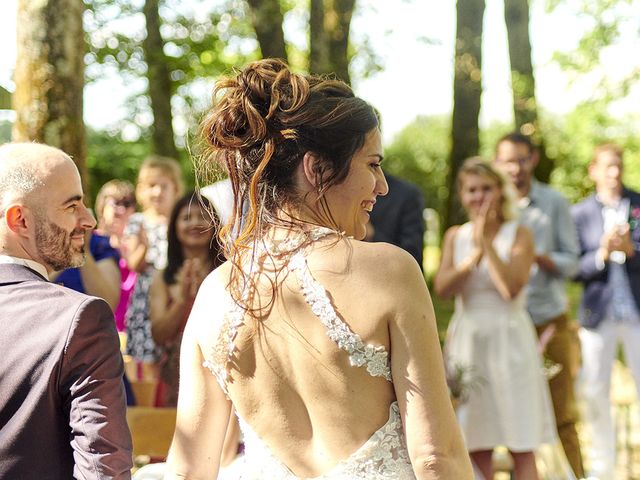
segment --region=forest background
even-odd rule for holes
[[[330,73],[352,84],[356,92],[382,111],[386,170],[418,184],[443,227],[462,220],[462,214],[455,202],[453,179],[463,158],[478,154],[490,159],[496,138],[514,129],[533,136],[542,147],[543,161],[536,175],[558,188],[574,203],[593,189],[585,170],[595,144],[611,140],[626,148],[625,184],[640,190],[640,0],[390,0],[192,0],[2,0],[0,22],[3,51],[0,64],[0,140],[43,140],[74,154],[91,196],[109,178],[135,179],[138,166],[147,154],[154,152],[179,158],[191,183],[191,157],[199,117],[208,104],[215,79],[252,60],[269,56],[285,58],[299,72]],[[429,241],[437,244],[440,229],[433,227]]]

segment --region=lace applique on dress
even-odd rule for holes
[[[323,286],[314,279],[307,265],[303,251],[297,251],[289,261],[289,267],[298,272],[298,276],[303,294],[312,311],[327,329],[327,334],[338,346],[349,354],[350,365],[360,367],[365,366],[370,375],[382,377],[392,382],[390,363],[388,353],[384,347],[365,344],[358,334],[354,333],[338,316]]]
[[[204,361],[202,365],[211,371],[219,383],[225,394],[228,394],[227,387],[229,361],[235,349],[234,343],[239,327],[243,325],[244,321],[244,313],[240,306],[234,303],[225,315],[218,337],[212,351],[211,358]]]
[[[339,232],[323,227],[319,227],[308,231],[301,235],[289,237],[277,243],[272,242],[259,246],[257,254],[266,253],[278,257],[289,255],[288,263],[290,268],[298,273],[298,279],[304,296],[312,311],[327,329],[327,334],[338,346],[349,354],[350,364],[357,367],[366,366],[368,373],[373,376],[383,377],[392,382],[389,354],[384,347],[365,344],[358,334],[354,333],[337,315],[323,286],[313,278],[306,262],[304,247],[328,235],[334,235]],[[203,363],[216,377],[226,394],[227,388],[229,362],[235,349],[234,343],[238,329],[244,322],[244,310],[234,303],[229,309],[225,316],[210,359],[206,359]]]

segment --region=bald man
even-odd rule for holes
[[[15,143],[0,145],[0,479],[40,480],[49,479],[129,479],[132,465],[131,439],[125,416],[126,410],[122,379],[123,363],[111,310],[104,300],[79,293],[47,281],[53,272],[82,265],[85,251],[85,232],[95,227],[95,221],[85,206],[79,173],[74,163],[63,151],[44,145]]]

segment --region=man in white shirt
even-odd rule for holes
[[[612,368],[619,342],[623,345],[626,362],[634,378],[637,390],[640,385],[640,289],[640,194],[625,188],[622,182],[623,166],[623,151],[617,145],[605,144],[596,148],[589,169],[589,174],[596,186],[596,193],[572,207],[571,213],[576,224],[580,245],[580,265],[577,279],[583,283],[584,289],[578,316],[581,325],[580,334],[582,353],[581,390],[586,400],[585,419],[593,431],[590,453],[593,476],[601,480],[613,479],[615,462],[615,431],[611,415],[610,390]]]
[[[37,480],[47,478],[131,479],[131,437],[127,426],[123,381],[123,363],[112,313],[105,301],[76,292],[48,281],[52,272],[82,265],[84,259],[85,233],[95,227],[95,221],[84,204],[79,173],[74,163],[64,152],[49,146],[32,143],[0,145],[0,332],[0,350],[3,360],[0,367],[0,479]]]

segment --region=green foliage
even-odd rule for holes
[[[572,70],[578,73],[588,73],[599,65],[601,52],[607,47],[613,45],[621,38],[621,34],[624,30],[623,25],[633,21],[634,11],[638,9],[633,0],[577,0],[569,1],[547,0],[547,11],[552,11],[562,5],[569,8],[584,24],[584,33],[575,50],[571,52],[556,52],[555,59],[565,70]]]
[[[591,99],[597,103],[599,99],[607,104],[625,99],[629,94],[632,87],[637,87],[637,80],[640,75],[640,67],[629,69],[622,78],[611,79],[609,73],[603,65],[606,53],[613,53],[618,44],[625,42],[634,42],[637,38],[637,14],[638,4],[637,0],[547,0],[547,11],[551,12],[557,8],[562,7],[577,18],[582,24],[583,34],[574,50],[567,52],[555,52],[554,59],[562,69],[576,79],[582,76],[589,76],[591,82],[597,80]],[[623,59],[624,65],[633,64],[633,59]]]
[[[579,201],[593,192],[593,183],[587,173],[594,148],[599,144],[613,142],[625,149],[625,174],[624,181],[627,186],[636,190],[640,189],[640,142],[637,135],[637,128],[640,123],[640,116],[621,118],[615,118],[609,113],[607,101],[602,100],[582,102],[574,110],[563,117],[550,118],[545,122],[544,135],[549,155],[555,157],[556,167],[551,176],[551,183],[564,193],[572,203]]]
[[[507,123],[495,121],[488,126],[480,130],[480,156],[488,161],[494,158],[496,144],[500,138],[509,133],[514,131],[514,125],[511,123]]]
[[[5,143],[11,141],[12,129],[12,124],[10,121],[6,120],[1,120],[0,123],[0,144]]]
[[[450,145],[450,118],[445,115],[435,117],[418,117],[398,134],[393,141],[385,150],[385,157],[384,166],[386,171],[412,182],[419,186],[423,193],[426,206],[435,209],[439,214],[443,211],[448,195],[446,180],[449,167],[447,161]]]
[[[134,142],[125,141],[118,135],[111,134],[105,131],[87,130],[87,167],[90,178],[90,191],[94,199],[101,186],[111,179],[118,179],[127,180],[135,184],[137,175],[138,169],[143,160],[150,152],[150,144],[147,138],[143,137]]]
[[[398,134],[385,150],[384,170],[417,184],[423,193],[426,206],[435,210],[438,214],[442,215],[449,196],[446,180],[449,168],[447,161],[450,148],[450,137],[451,121],[450,116],[418,117]],[[512,125],[496,122],[480,132],[481,151],[480,155],[487,160],[491,159],[496,141],[503,135],[514,129]]]
[[[562,117],[543,114],[542,131],[547,153],[555,162],[556,167],[551,176],[551,184],[565,195],[571,203],[578,202],[593,192],[593,183],[588,176],[587,167],[596,145],[607,142],[615,143],[625,148],[625,167],[624,182],[628,187],[640,191],[640,138],[637,134],[640,115],[616,119],[610,112],[608,101],[600,99],[584,102]],[[427,207],[432,208],[441,216],[450,193],[446,186],[446,176],[449,168],[446,161],[450,145],[450,119],[446,116],[434,117],[418,117],[397,135],[385,151],[385,170],[418,185],[424,194]],[[496,122],[480,131],[480,155],[489,161],[493,156],[496,142],[503,135],[513,130],[513,125]]]
[[[247,17],[244,2],[237,0],[227,0],[217,3],[207,11],[188,7],[176,0],[165,0],[161,5],[160,12],[162,19],[161,33],[165,44],[164,50],[173,86],[172,90],[180,99],[177,103],[189,107],[201,104],[203,99],[193,97],[193,89],[189,86],[197,81],[214,77],[229,71],[232,67],[258,58],[258,47],[253,29]],[[147,67],[145,62],[142,43],[146,35],[142,10],[143,1],[105,0],[86,0],[88,8],[85,17],[85,27],[89,48],[86,58],[88,82],[99,79],[107,72],[116,72],[128,83],[145,76]],[[131,111],[131,118],[137,113],[148,109],[147,103],[132,100],[143,92],[133,90],[131,94],[132,98],[127,104]]]
[[[601,66],[603,54],[624,40],[626,35],[637,38],[637,26],[635,22],[638,5],[636,0],[547,0],[547,10],[551,11],[562,6],[577,16],[584,23],[583,34],[574,51],[557,53],[554,58],[564,70],[576,78],[586,75],[599,79],[590,99],[578,105],[573,111],[561,118],[551,118],[542,126],[549,156],[556,159],[556,168],[551,177],[551,182],[557,186],[574,202],[592,191],[593,185],[587,174],[587,167],[595,146],[605,142],[613,142],[625,148],[625,184],[636,189],[640,188],[640,151],[637,136],[640,118],[637,114],[622,117],[612,115],[612,107],[628,101],[627,97],[632,87],[637,86],[637,79],[640,74],[640,68],[631,69],[625,77],[612,80]]]
[[[12,94],[5,88],[1,86],[0,87],[0,109],[10,109],[12,100],[11,98]]]
[[[120,179],[127,180],[135,184],[139,167],[144,159],[151,153],[149,140],[145,135],[134,141],[125,141],[119,135],[105,131],[97,131],[89,129],[87,133],[88,152],[87,159],[87,166],[90,178],[90,191],[93,199],[102,185],[112,179]],[[194,188],[194,177],[190,160],[186,153],[180,160],[183,170],[183,176],[186,188]]]

